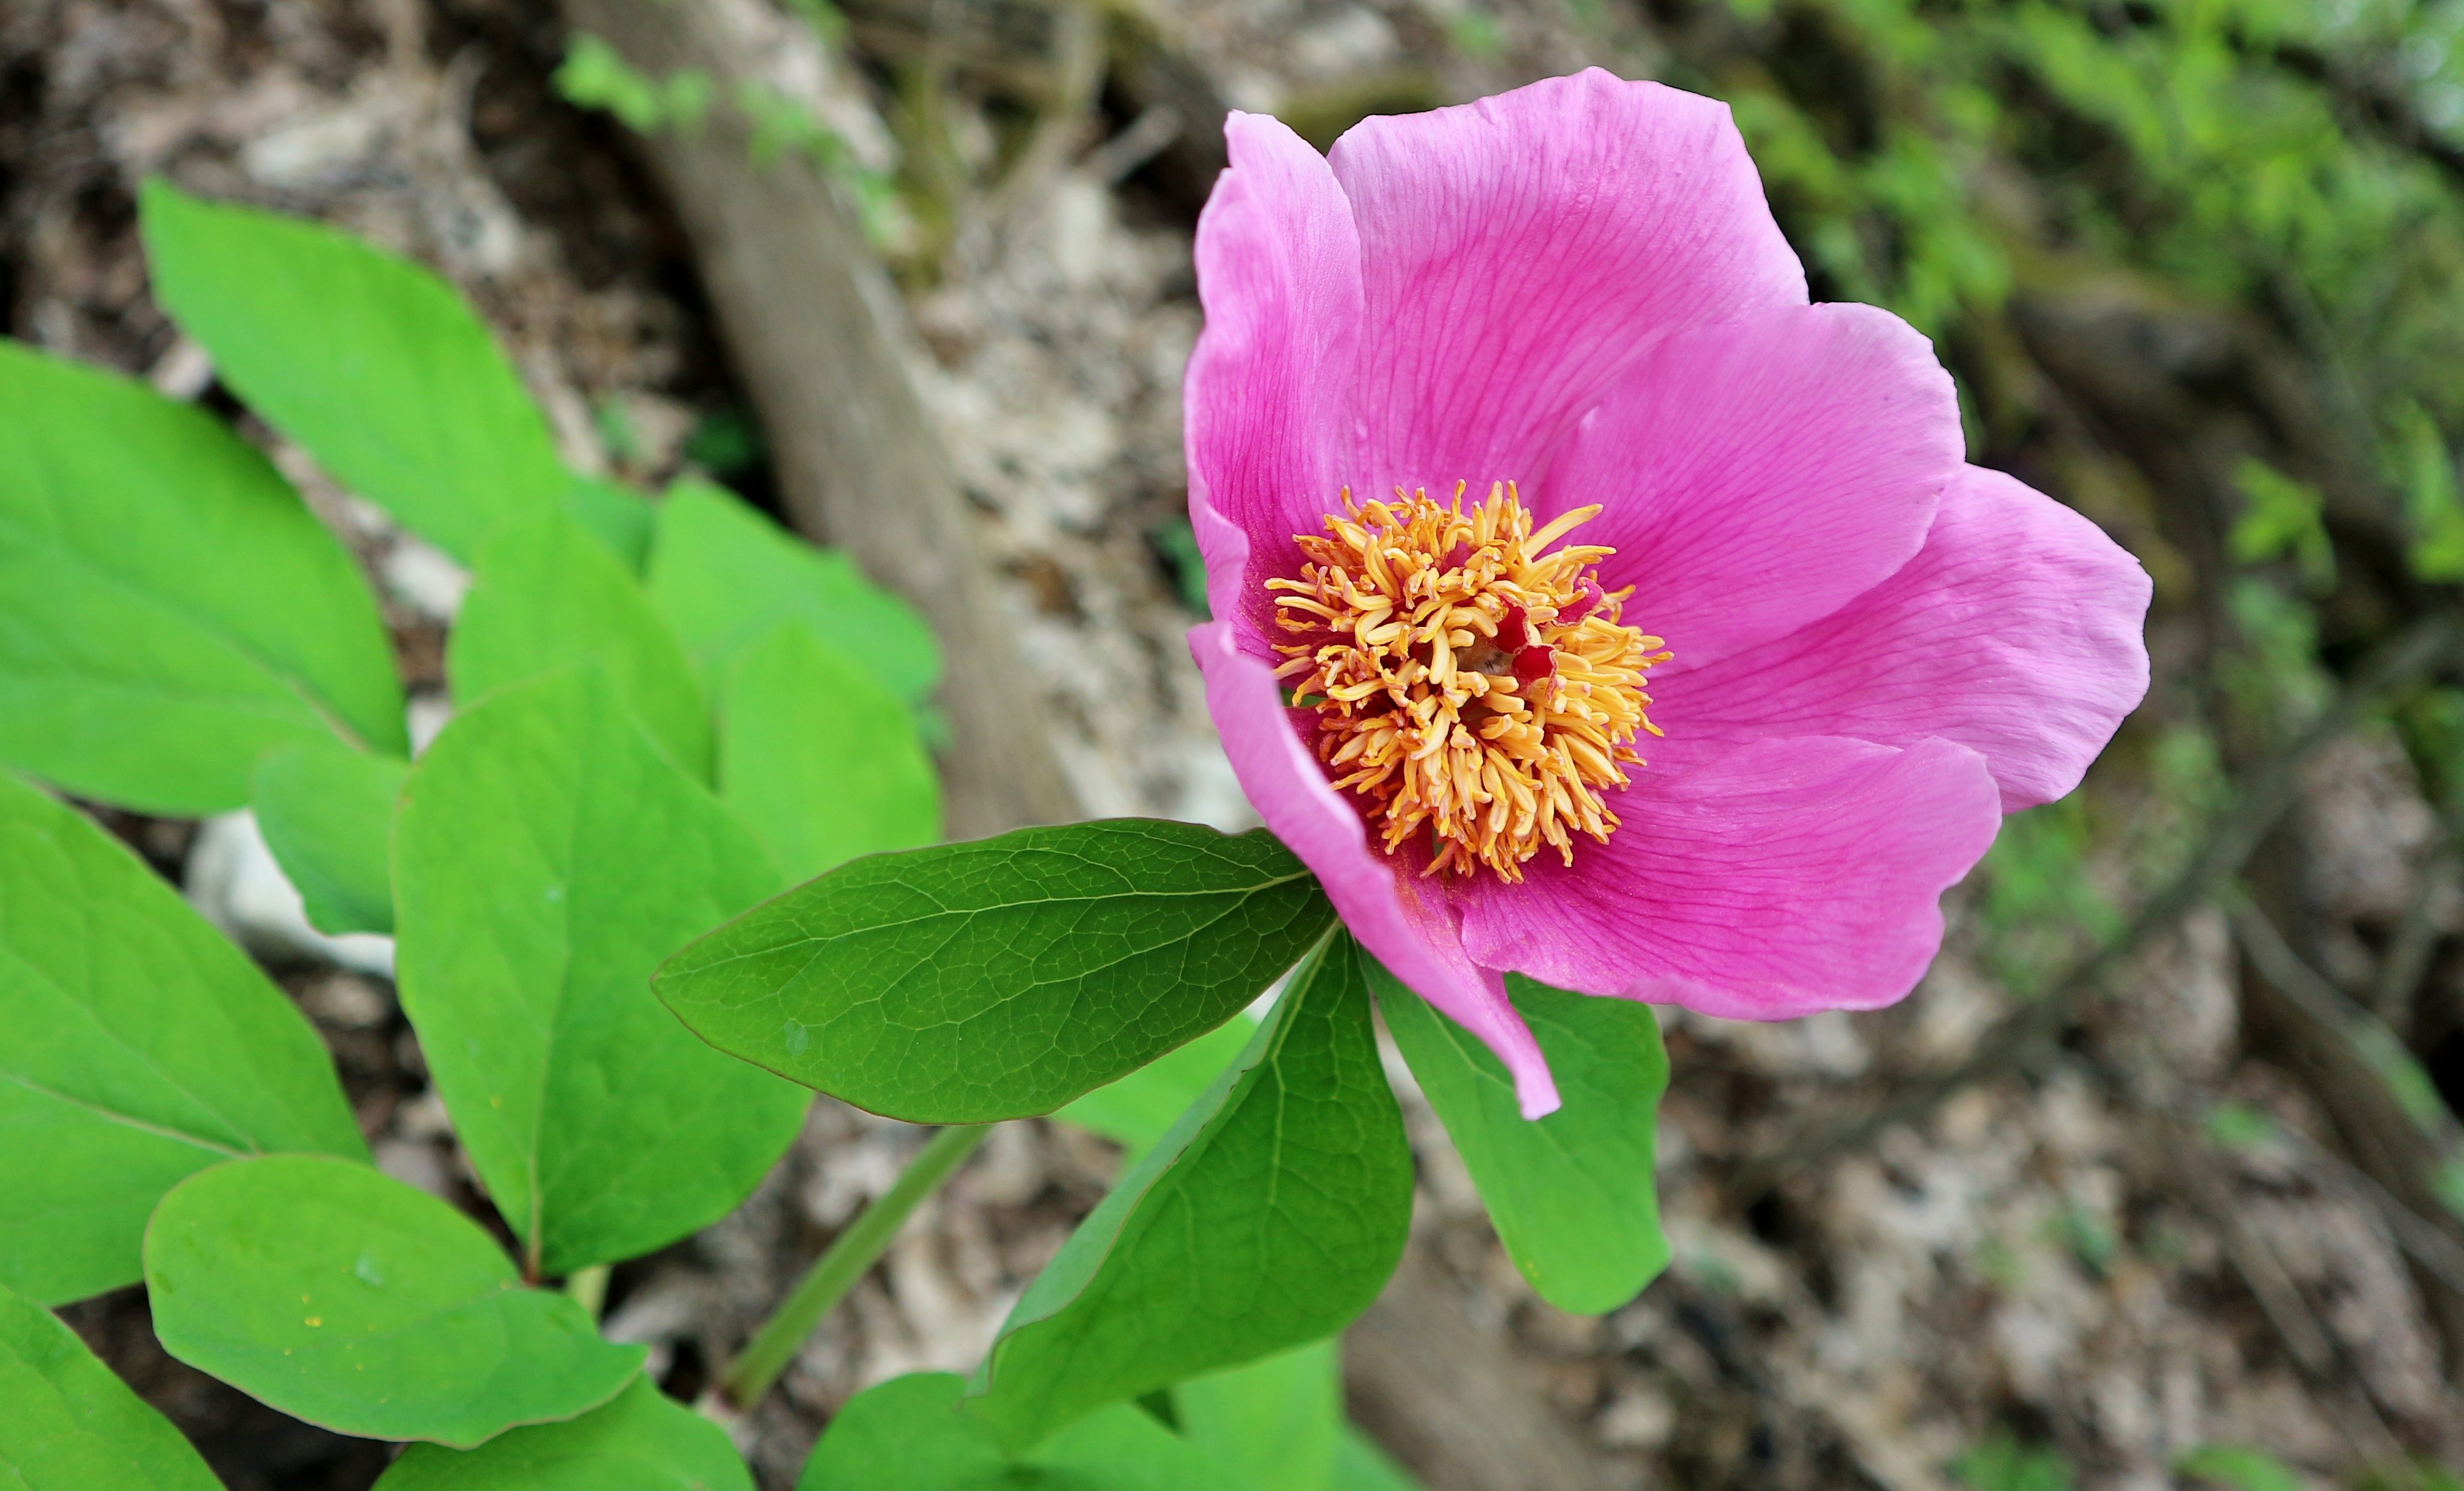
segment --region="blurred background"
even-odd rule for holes
[[[954,832],[1084,813],[1253,822],[1213,738],[1180,636],[1203,606],[1184,503],[1177,384],[1199,323],[1189,248],[1229,107],[1274,112],[1322,146],[1363,115],[1426,109],[1594,64],[1727,99],[1819,297],[1880,302],[1932,336],[1959,380],[1972,454],[2072,503],[2137,553],[2155,579],[2153,691],[2079,795],[2019,818],[1952,902],[1951,941],[1917,995],[1891,1012],[1752,1027],[1671,1012],[1661,1184],[1677,1262],[1631,1306],[1590,1320],[1543,1306],[1507,1263],[1427,1107],[1410,1107],[1422,1180],[1412,1254],[1346,1349],[1353,1414],[1437,1490],[2433,1488],[2464,1486],[2464,637],[2452,621],[2464,568],[2464,3],[2448,0],[0,0],[0,329],[240,419],[380,577],[407,677],[441,709],[443,638],[466,579],[245,417],[149,297],[133,205],[144,176],[326,219],[440,269],[477,302],[553,416],[569,463],[650,487],[699,471],[841,546],[943,625]],[[1003,1126],[738,1431],[769,1487],[784,1487],[836,1405],[899,1370],[972,1368],[1006,1306],[1112,1175],[1109,1145],[1040,1121]],[[480,1206],[392,994],[385,947],[316,937],[245,822],[113,823],[278,973],[331,1042],[385,1169]],[[739,1215],[615,1277],[608,1324],[688,1399],[863,1199],[886,1188],[921,1135],[824,1100],[797,1151]],[[205,1448],[234,1489],[366,1486],[385,1451],[290,1423],[159,1354],[134,1291],[77,1307],[72,1322]]]

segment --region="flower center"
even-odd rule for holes
[[[1390,855],[1425,833],[1432,859],[1425,872],[1468,875],[1484,865],[1510,883],[1543,844],[1554,845],[1571,866],[1576,829],[1603,843],[1618,822],[1602,800],[1603,789],[1627,785],[1637,732],[1662,733],[1646,718],[1645,670],[1670,657],[1660,639],[1618,622],[1625,592],[1605,593],[1593,574],[1607,546],[1548,547],[1600,511],[1595,505],[1565,514],[1535,534],[1512,484],[1499,484],[1466,511],[1460,482],[1448,507],[1419,493],[1359,506],[1345,489],[1343,514],[1326,518],[1326,537],[1295,536],[1306,559],[1300,579],[1270,580],[1279,627],[1295,640],[1276,646],[1296,704],[1316,709],[1318,755],[1344,787],[1361,796]]]

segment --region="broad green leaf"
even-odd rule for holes
[[[393,919],[388,855],[393,804],[409,769],[407,761],[352,751],[337,742],[305,742],[278,749],[260,761],[254,775],[252,805],[268,846],[301,896],[309,922],[319,931],[334,935],[355,932],[391,933]]]
[[[141,223],[157,299],[211,355],[219,377],[272,426],[308,450],[330,475],[467,563],[501,519],[545,514],[563,503],[569,481],[546,424],[488,331],[451,287],[432,273],[321,224],[187,196],[161,180],[148,180],[141,193]]]
[[[655,508],[646,497],[619,483],[602,478],[572,474],[563,504],[566,513],[616,556],[628,573],[639,576],[645,570],[656,518]]]
[[[653,597],[706,676],[720,677],[736,657],[766,638],[781,621],[803,621],[825,645],[909,703],[920,702],[940,675],[939,654],[929,628],[898,600],[866,581],[843,554],[807,545],[720,488],[690,480],[673,487],[659,508],[648,581]]]
[[[1120,1143],[1130,1163],[1165,1134],[1178,1117],[1208,1089],[1215,1080],[1245,1048],[1257,1026],[1255,1021],[1242,1016],[1161,1056],[1138,1069],[1071,1102],[1051,1115]]]
[[[377,750],[406,752],[402,698],[389,643],[371,597],[347,554],[260,455],[209,417],[136,384],[0,340],[0,758],[85,796],[147,812],[193,815],[230,810],[248,800],[250,772],[263,753],[282,744],[341,735]]]
[[[1172,1389],[1172,1399],[1181,1433],[1248,1491],[1329,1491],[1342,1436],[1343,1419],[1339,1353],[1335,1342],[1330,1338],[1237,1368],[1191,1378]]]
[[[753,1491],[753,1479],[722,1428],[664,1395],[647,1377],[637,1377],[610,1404],[563,1422],[510,1430],[473,1450],[452,1450],[430,1444],[412,1445],[380,1478],[375,1491]]]
[[[711,778],[712,741],[707,707],[677,642],[619,561],[569,518],[555,516],[507,525],[490,539],[476,562],[473,584],[449,642],[448,669],[456,705],[467,705],[497,690],[577,663],[598,664],[627,707],[678,765],[703,782]]]
[[[1333,1334],[1375,1299],[1395,1266],[1409,1233],[1413,1159],[1375,1050],[1365,976],[1349,937],[1336,936],[1310,955],[1241,1058],[1098,1206],[1015,1305],[977,1379],[972,1405],[1010,1445],[1025,1445],[1099,1406]]]
[[[1235,838],[1178,822],[1121,820],[1018,831],[993,839],[858,860],[770,902],[678,953],[658,972],[658,995],[687,1024],[718,1048],[873,1111],[924,1124],[978,1123],[1047,1112],[1229,1020],[1289,965],[1331,921],[1331,909],[1303,865],[1264,831]]]
[[[917,1373],[892,1379],[857,1395],[834,1417],[798,1481],[798,1491],[1255,1491],[1249,1484],[1228,1475],[1204,1449],[1179,1436],[1135,1407],[1123,1403],[1090,1414],[1021,1455],[1006,1453],[987,1424],[957,1408],[965,1379],[946,1373]]]
[[[941,835],[939,785],[906,706],[869,675],[825,647],[807,627],[787,622],[741,656],[729,670],[721,692],[718,778],[722,799],[764,842],[794,881],[806,880],[862,854],[931,844]]]
[[[362,1158],[367,1153],[323,1045],[288,998],[129,850],[80,814],[0,771],[0,1283],[47,1305],[72,1301],[137,1281],[144,1222],[161,1196],[187,1174],[231,1157],[283,1151],[319,1151]]]
[[[143,1401],[89,1350],[71,1328],[42,1306],[0,1287],[0,1483],[12,1491],[220,1491],[220,1484],[202,1458],[168,1421]]]
[[[394,844],[400,993],[458,1132],[493,1199],[546,1276],[645,1254],[717,1218],[740,1201],[793,1139],[810,1094],[703,1044],[652,998],[649,977],[661,955],[779,887],[770,858],[707,790],[681,775],[635,726],[596,672],[572,670],[501,691],[453,720],[414,767],[398,808]]]
[[[1509,1076],[1487,1046],[1420,999],[1372,960],[1374,984],[1388,1028],[1470,1173],[1510,1258],[1543,1298],[1569,1311],[1597,1315],[1625,1304],[1666,1266],[1670,1248],[1659,1223],[1655,1172],[1656,1111],[1669,1075],[1656,1018],[1650,1007],[1633,1001],[1571,994],[1509,975],[1509,994],[1551,1063],[1564,1106],[1537,1122],[1521,1119]]]
[[[1180,1431],[1250,1491],[1419,1491],[1414,1480],[1344,1418],[1339,1347],[1331,1338],[1227,1370],[1189,1379],[1172,1389],[1172,1398]]]
[[[291,1415],[340,1433],[385,1439],[428,1439],[467,1449],[515,1426],[570,1418],[605,1403],[636,1376],[647,1348],[607,1343],[583,1308],[561,1293],[522,1287],[510,1260],[475,1222],[444,1201],[362,1164],[321,1156],[277,1156],[227,1162],[189,1177],[164,1198],[145,1233],[144,1274],[156,1331],[167,1352]]]

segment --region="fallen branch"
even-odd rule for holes
[[[902,360],[909,340],[902,305],[820,167],[793,153],[757,165],[749,121],[724,102],[696,130],[665,132],[642,143],[688,234],[733,360],[765,428],[786,509],[799,529],[846,550],[866,573],[916,606],[942,641],[949,665],[939,702],[953,729],[942,761],[950,834],[962,839],[1080,816],[1044,723],[1048,711],[1016,649],[958,479]],[[605,39],[632,67],[656,77],[701,73],[717,99],[734,100],[759,77],[746,39],[730,28],[727,6],[640,0],[563,0],[568,25]]]

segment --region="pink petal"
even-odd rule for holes
[[[1823,1010],[1879,1008],[1906,995],[1938,951],[1944,925],[1937,900],[1988,850],[2000,821],[1999,795],[1982,756],[1948,741],[1921,741],[1903,750],[1832,737],[1747,743],[1682,778],[1642,777],[1611,804],[1623,822],[1605,845],[1579,840],[1571,869],[1549,855],[1533,861],[1520,888],[1485,884],[1464,898],[1463,946],[1480,965],[1513,969],[1568,990],[1684,1005],[1716,1016],[1771,1020]]]
[[[1492,479],[1536,484],[1549,452],[1631,361],[1666,331],[1807,301],[1802,268],[1772,222],[1756,172],[1724,103],[1593,69],[1458,107],[1363,121],[1339,140],[1330,157],[1359,228],[1367,307],[1356,406],[1367,450],[1354,492],[1381,495],[1397,482],[1441,495],[1460,478],[1483,493]]]
[[[1206,324],[1189,363],[1185,385],[1185,436],[1193,508],[1211,505],[1258,545],[1259,573],[1220,576],[1210,555],[1209,601],[1214,614],[1265,625],[1264,580],[1299,573],[1300,560],[1292,537],[1319,532],[1323,515],[1336,508],[1353,450],[1347,400],[1361,318],[1360,249],[1349,205],[1322,156],[1273,118],[1234,112],[1225,124],[1230,160],[1200,218],[1195,250]]]
[[[1944,488],[1963,467],[1964,442],[1953,385],[1925,339],[1888,312],[1858,304],[1825,304],[1769,312],[1740,322],[1675,333],[1631,368],[1558,459],[1539,507],[1547,516],[1596,502],[1606,510],[1569,540],[1616,547],[1598,573],[1610,588],[1634,587],[1623,620],[1666,639],[1679,666],[1698,666],[1823,618],[1899,570],[1921,547]]]
[[[1239,781],[1269,829],[1317,875],[1351,933],[1405,984],[1490,1046],[1513,1075],[1525,1117],[1537,1118],[1560,1106],[1552,1079],[1534,1040],[1508,1001],[1499,974],[1474,966],[1464,953],[1454,911],[1439,888],[1370,847],[1362,817],[1338,796],[1294,729],[1269,667],[1243,652],[1226,623],[1216,622],[1192,629],[1190,645],[1205,677],[1207,703]]]
[[[1932,735],[1982,752],[1999,786],[2006,813],[2058,799],[2070,792],[2148,687],[2148,660],[2142,634],[2153,585],[2139,562],[2088,519],[2002,473],[1971,467],[1953,479],[1921,552],[1898,572],[1836,613],[1793,634],[1693,670],[1681,658],[1654,675],[1655,717],[1670,734],[1645,753],[1670,768],[1719,754],[1734,742],[1772,735],[1844,735],[1900,746]]]

